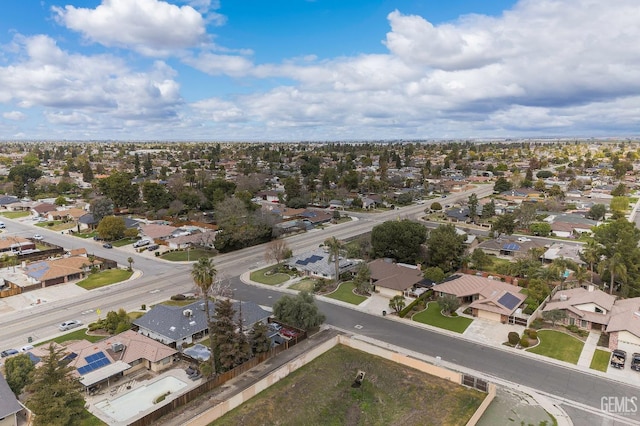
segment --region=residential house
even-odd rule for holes
[[[146,237],[154,241],[158,239],[166,239],[171,237],[179,229],[173,226],[162,224],[158,224],[154,223],[148,224],[140,223],[140,229],[141,233]]]
[[[570,289],[557,291],[550,301],[546,303],[542,310],[543,312],[547,312],[558,309],[566,312],[566,318],[561,322],[571,325],[575,325],[581,328],[589,330],[604,330],[610,319],[610,314],[617,297],[608,294],[592,286],[590,286],[586,289],[581,287]]]
[[[171,238],[167,240],[168,247],[171,249],[183,249],[189,247],[202,247],[213,248],[214,246],[215,236],[216,232],[212,230],[206,230],[202,232],[195,232],[187,235],[183,235]]]
[[[34,241],[22,237],[16,236],[10,236],[0,235],[0,253],[17,253],[26,250],[33,250],[37,248]]]
[[[91,267],[96,267],[102,269],[106,267],[105,261],[97,257],[79,256],[71,256],[47,260],[39,261],[27,264],[24,269],[26,275],[36,283],[41,283],[42,288],[85,278],[90,273]]]
[[[155,306],[143,316],[132,322],[138,329],[138,333],[180,350],[184,344],[190,344],[202,339],[208,334],[208,329],[204,301],[197,301],[185,306],[171,306],[159,304]],[[233,305],[237,319],[242,312],[243,326],[246,330],[252,327],[256,322],[266,322],[271,313],[252,302],[246,302],[234,301]],[[214,302],[209,302],[210,316],[214,316],[216,308]]]
[[[46,218],[50,212],[54,212],[57,210],[57,206],[53,204],[49,203],[41,203],[32,207],[31,211],[34,216]]]
[[[631,353],[640,352],[640,297],[618,300],[614,304],[611,311],[611,317],[605,331],[609,334],[609,347],[611,350],[616,349],[621,349]]]
[[[291,268],[302,272],[304,275],[335,280],[335,261],[331,259],[327,248],[323,249],[318,249],[300,254],[292,257],[286,260],[286,264]],[[352,270],[362,261],[354,259],[348,259],[340,256],[339,263],[339,274]]]
[[[0,208],[5,209],[9,209],[9,207],[8,206],[12,204],[19,203],[20,201],[17,197],[13,196],[0,196]]]
[[[18,415],[24,408],[20,403],[13,392],[10,388],[2,374],[0,374],[0,426],[18,426]]]
[[[522,306],[527,296],[522,292],[523,288],[495,280],[473,275],[457,274],[444,282],[433,286],[434,294],[438,296],[451,295],[459,299],[462,304],[468,304],[472,311],[473,316],[503,323],[513,323],[526,325],[526,315],[522,314]]]
[[[522,241],[514,237],[500,237],[500,238],[488,240],[478,244],[477,248],[481,249],[487,254],[502,257],[512,258],[526,256],[532,248],[539,248],[544,247],[544,243],[536,240],[530,239],[525,237]]]
[[[76,221],[86,214],[86,210],[75,208],[71,208],[69,209],[55,210],[47,213],[47,219],[51,221],[57,220],[58,221]]]
[[[386,258],[382,258],[371,261],[368,265],[371,275],[370,281],[373,286],[374,291],[378,292],[383,296],[390,298],[399,295],[408,295],[415,285],[425,281],[422,272],[418,266],[411,265],[400,263],[395,263],[392,259]]]
[[[586,263],[581,259],[580,255],[582,251],[582,246],[569,243],[557,242],[553,242],[541,256],[542,260],[547,263],[551,263],[553,260],[563,258],[574,262],[579,265],[583,265]]]

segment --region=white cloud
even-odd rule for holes
[[[54,6],[53,10],[58,21],[72,30],[82,33],[88,40],[108,46],[127,47],[148,56],[165,56],[173,51],[196,46],[206,41],[205,19],[192,7],[187,5],[181,7],[157,0],[103,0],[101,4],[94,9],[78,8],[67,5],[64,9]]]
[[[27,118],[26,114],[20,111],[10,111],[2,114],[3,118],[14,121],[21,121]]]

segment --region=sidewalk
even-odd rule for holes
[[[581,367],[590,368],[591,362],[597,348],[597,344],[601,334],[591,331],[585,343],[577,364],[577,365]]]

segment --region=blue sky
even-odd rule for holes
[[[289,141],[435,139],[556,136],[563,137],[636,136],[640,131],[640,58],[637,0],[521,0],[376,1],[334,0],[228,0],[149,0],[37,1],[4,0],[0,15],[0,140],[158,140]]]

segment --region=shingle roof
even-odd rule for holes
[[[413,268],[407,265],[398,264],[381,258],[373,261],[368,264],[372,279],[376,287],[381,287],[401,291],[406,290],[423,280],[422,272],[418,268]]]
[[[144,235],[152,239],[166,238],[172,235],[178,228],[173,226],[156,224],[141,224],[140,228]]]
[[[608,333],[618,331],[627,331],[640,338],[640,297],[634,298],[616,301],[612,309],[611,317],[606,330]]]
[[[0,374],[0,419],[7,417],[19,412],[23,409],[22,405],[19,403],[15,395],[11,390],[6,381],[3,375]]]
[[[153,332],[167,338],[168,341],[177,341],[183,338],[203,331],[207,329],[206,316],[204,309],[204,302],[200,300],[185,306],[178,306],[156,305],[151,310],[141,317],[133,321],[133,324]],[[241,302],[237,301],[233,303],[233,307],[236,312],[236,319],[239,314],[240,303],[242,310],[243,324],[248,327],[257,322],[265,319],[270,316],[270,312],[263,309],[258,305],[251,301]],[[209,302],[211,316],[215,315],[215,303]],[[183,314],[185,310],[191,310],[192,314],[189,318]]]
[[[495,295],[494,292],[500,290],[509,292],[513,294],[520,294],[521,288],[504,282],[473,275],[460,274],[453,277],[449,280],[437,285],[433,286],[433,291],[451,294],[457,297],[464,297],[478,294],[486,298],[490,298]]]

